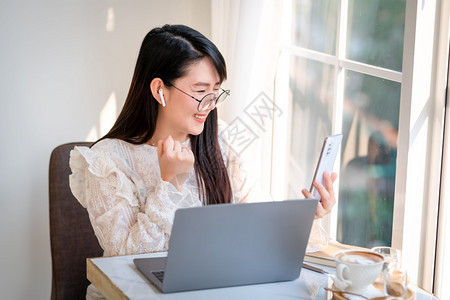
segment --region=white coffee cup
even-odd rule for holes
[[[334,284],[338,289],[353,292],[362,291],[371,285],[378,277],[382,270],[384,262],[384,257],[380,254],[367,250],[345,250],[336,253],[334,257],[336,264],[336,276],[333,277]]]

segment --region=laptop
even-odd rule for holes
[[[209,206],[179,209],[175,213],[167,257],[137,258],[133,260],[138,269],[153,284],[164,293],[245,285],[293,280],[299,277],[318,201],[317,199],[304,199],[270,202],[214,205]]]

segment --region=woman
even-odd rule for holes
[[[91,148],[77,147],[72,151],[70,164],[73,172],[70,178],[70,184],[73,194],[88,211],[93,228],[105,255],[122,255],[167,250],[175,210],[179,208],[224,203],[237,203],[251,200],[252,187],[241,168],[241,164],[226,142],[220,138],[216,106],[224,100],[229,92],[221,89],[221,84],[227,77],[224,59],[214,44],[197,31],[183,25],[167,25],[149,31],[142,44],[129,92],[123,108],[113,128]],[[325,185],[315,184],[323,199],[316,213],[317,219],[328,213],[335,202],[332,182],[336,179],[326,175],[324,179]],[[312,197],[307,191],[303,190],[304,197]],[[94,293],[90,286],[88,296]]]

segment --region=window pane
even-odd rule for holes
[[[292,57],[290,76],[290,89],[292,96],[291,108],[289,111],[291,120],[289,153],[286,164],[289,181],[288,197],[298,197],[302,194],[298,187],[307,187],[311,182],[324,137],[331,133],[334,78],[334,66],[327,65],[317,62],[297,57]]]
[[[343,130],[344,138],[342,148],[338,217],[338,226],[337,239],[344,243],[368,247],[391,244],[394,194],[396,166],[398,122],[401,84],[398,83],[350,71],[346,71],[343,124]]]
[[[347,58],[368,64],[398,71],[402,71],[402,62],[405,10],[406,0],[369,0],[349,0],[348,27]]]
[[[295,45],[305,48],[329,54],[335,54],[337,15],[337,5],[338,1],[334,0],[295,0],[293,5],[294,17],[294,41]]]

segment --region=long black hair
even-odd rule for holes
[[[150,82],[155,78],[160,78],[167,85],[173,85],[174,81],[186,74],[191,64],[205,57],[210,57],[219,75],[221,83],[227,78],[225,60],[215,45],[203,35],[197,31],[184,25],[165,25],[159,28],[152,29],[143,40],[139,53],[131,85],[123,108],[111,130],[101,139],[112,138],[120,139],[135,144],[143,144],[150,140],[155,130],[159,104],[153,96],[150,89]],[[218,141],[218,123],[217,110],[213,109],[209,114],[204,124],[204,130],[198,136],[190,135],[192,150],[195,158],[194,169],[202,200],[207,204],[230,203],[232,196],[230,180],[221,153]]]

